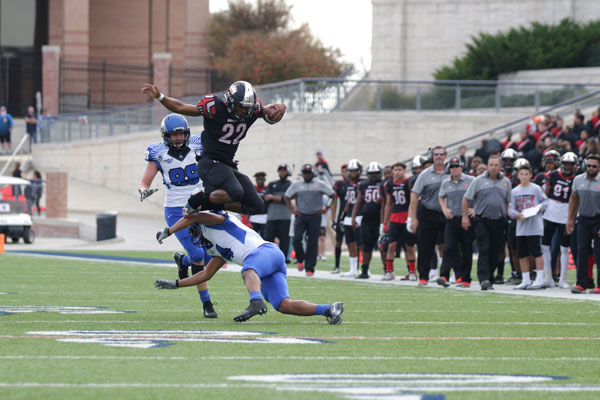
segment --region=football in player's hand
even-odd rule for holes
[[[282,118],[286,110],[286,106],[283,104],[270,104],[265,107],[265,114],[264,112],[265,117],[264,118],[268,123],[273,124],[279,122]]]

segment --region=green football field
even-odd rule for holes
[[[590,399],[600,398],[600,302],[511,295],[473,290],[447,290],[390,285],[368,281],[337,281],[299,277],[288,278],[291,297],[318,303],[344,302],[344,322],[339,326],[328,325],[324,316],[300,317],[279,314],[271,308],[267,314],[238,325],[231,319],[248,305],[248,296],[238,273],[221,271],[208,283],[219,319],[204,320],[199,296],[193,288],[162,292],[152,288],[155,278],[176,279],[175,268],[119,262],[13,255],[0,255],[0,399],[389,399],[561,399],[565,398]],[[170,253],[152,253],[145,256],[169,260]],[[331,270],[330,261],[319,264],[319,270]],[[144,257],[143,253],[128,253],[136,257]]]

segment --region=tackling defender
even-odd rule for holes
[[[173,226],[157,233],[157,239],[160,243],[168,236],[195,223],[199,224],[201,235],[206,244],[208,251],[213,257],[204,270],[186,279],[174,281],[166,280],[156,280],[155,287],[159,289],[176,289],[180,287],[190,286],[207,281],[229,260],[243,266],[241,273],[250,295],[250,305],[240,314],[233,318],[235,322],[243,322],[256,315],[261,315],[267,313],[267,307],[263,300],[263,296],[280,313],[303,316],[320,315],[327,317],[329,323],[334,325],[341,324],[344,307],[342,302],[330,304],[315,304],[302,300],[290,300],[286,278],[287,272],[284,255],[274,243],[264,241],[256,232],[242,224],[238,219],[232,218],[224,211],[215,213],[209,212],[193,213],[181,219]]]
[[[157,100],[170,111],[189,116],[202,116],[204,129],[202,136],[203,153],[198,162],[198,173],[206,189],[189,199],[190,209],[226,209],[239,213],[253,215],[263,212],[264,203],[257,193],[253,184],[247,176],[239,172],[234,157],[240,142],[246,135],[249,128],[260,116],[269,124],[279,123],[285,112],[286,106],[282,104],[275,104],[263,106],[251,84],[244,81],[237,81],[232,84],[226,92],[207,95],[203,96],[197,105],[185,104],[176,99],[164,96],[155,85],[147,84],[140,91]]]
[[[187,120],[183,116],[176,114],[169,114],[161,122],[161,133],[163,141],[150,144],[145,154],[145,159],[148,163],[144,174],[138,188],[141,202],[159,189],[149,189],[157,173],[161,172],[166,189],[164,207],[164,214],[167,225],[172,226],[183,216],[182,207],[186,205],[187,200],[199,182],[196,159],[202,152],[202,148],[200,135],[191,135]],[[188,267],[191,266],[193,275],[204,268],[205,256],[203,249],[194,245],[187,230],[176,233],[177,238],[188,254],[175,253],[174,258],[178,268],[178,275],[180,279],[188,278]],[[217,314],[213,307],[206,283],[200,283],[197,287],[203,305],[205,318],[217,318]]]

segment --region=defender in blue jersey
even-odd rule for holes
[[[169,226],[173,225],[183,216],[182,207],[186,205],[188,199],[200,182],[196,160],[202,153],[201,135],[191,135],[187,120],[183,116],[176,114],[170,114],[163,119],[161,125],[161,132],[163,141],[150,144],[147,149],[145,159],[148,163],[143,177],[138,189],[142,201],[159,189],[149,189],[152,182],[158,172],[162,174],[164,184],[166,188],[164,211],[165,220]],[[188,277],[188,269],[191,265],[192,273],[200,272],[204,267],[206,255],[202,248],[194,245],[188,231],[177,232],[177,237],[188,254],[175,253],[174,258],[178,268],[178,274],[180,279]],[[198,289],[206,318],[217,318],[217,314],[213,307],[206,282],[198,285]]]
[[[290,300],[286,278],[287,272],[284,255],[276,244],[262,240],[258,233],[242,224],[238,219],[230,217],[226,212],[221,211],[216,213],[210,212],[195,213],[183,218],[171,227],[157,233],[157,238],[160,243],[168,236],[195,224],[199,224],[200,234],[212,258],[204,270],[195,274],[191,277],[176,281],[158,280],[154,283],[157,289],[174,289],[206,282],[229,260],[243,266],[241,273],[250,295],[250,305],[240,314],[233,318],[235,322],[243,322],[256,315],[261,315],[267,313],[267,307],[263,300],[263,296],[280,313],[304,316],[319,315],[326,316],[330,324],[342,324],[343,303],[325,304],[315,304],[302,300]]]

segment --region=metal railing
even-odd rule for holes
[[[551,106],[600,88],[600,84],[554,83],[517,83],[490,81],[406,81],[330,78],[305,78],[258,86],[257,91],[263,104],[276,103],[286,103],[287,112],[301,112],[324,113],[343,111],[369,111],[406,110],[415,111],[436,110],[449,111],[480,110],[500,112],[504,108],[525,107],[538,111],[544,106]],[[41,128],[41,143],[95,138],[156,129],[161,120],[169,111],[156,102],[139,105],[87,112],[64,114],[45,118]],[[181,98],[184,103],[196,104],[200,96]],[[190,125],[202,124],[202,118],[189,118]],[[139,94],[141,102],[146,100],[145,95]]]
[[[495,138],[501,141],[505,139],[507,130],[517,134],[524,130],[531,117],[526,115],[524,117],[508,122],[449,144],[445,146],[448,158],[459,154],[459,150],[462,145],[466,146],[468,152],[479,148],[483,139]],[[561,118],[572,114],[575,108],[584,109],[592,107],[595,109],[600,103],[600,89],[574,98],[544,109],[538,110],[537,114],[551,114]],[[412,161],[412,158],[403,161],[408,162]]]

